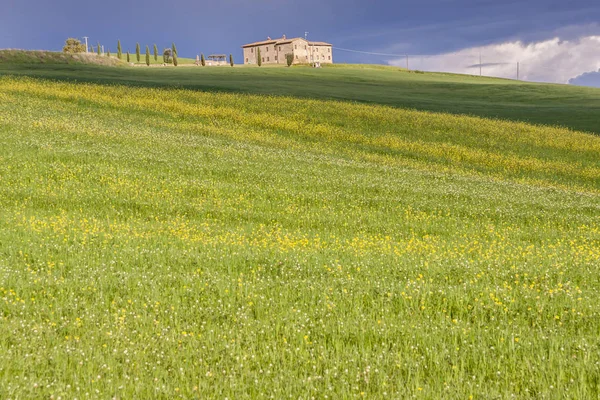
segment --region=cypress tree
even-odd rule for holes
[[[129,64],[130,60],[130,53],[131,52],[127,51],[127,61]]]
[[[229,59],[231,67],[235,66],[234,65],[233,55],[231,54],[230,53]]]
[[[97,50],[97,55],[100,56],[101,54],[101,47],[99,42],[98,41]]]
[[[257,64],[259,67],[262,66],[261,52],[259,47],[258,49],[257,47]]]
[[[172,53],[174,56],[178,55],[176,46],[174,42],[172,44]]]
[[[122,49],[121,45],[120,40],[118,40],[117,53],[117,57],[120,59],[122,59]]]
[[[206,62],[205,63],[205,58],[203,53],[201,53],[201,65],[204,66],[205,66]]]
[[[174,53],[172,57],[173,59],[173,64],[174,66],[178,66],[178,61],[176,53],[175,55]]]
[[[150,64],[150,50],[148,46],[146,46],[146,63],[148,67]]]
[[[158,49],[156,44],[154,44],[154,57],[155,61],[158,61]]]
[[[139,63],[141,58],[140,57],[140,47],[139,43],[136,43],[136,54],[137,62]]]

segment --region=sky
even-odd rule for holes
[[[215,1],[193,0],[106,0],[98,2],[66,0],[0,0],[0,48],[60,50],[66,38],[88,36],[91,43],[100,43],[114,52],[119,38],[125,50],[134,51],[137,41],[144,47],[156,43],[161,50],[175,41],[180,57],[194,57],[200,53],[232,53],[238,60],[242,59],[241,45],[266,38],[303,36],[307,31],[309,40],[327,41],[334,45],[335,62],[374,63],[405,66],[407,54],[410,68],[431,71],[443,71],[472,74],[483,75],[516,78],[519,62],[519,78],[524,80],[574,84],[600,87],[600,1],[596,0],[269,0],[223,0]]]

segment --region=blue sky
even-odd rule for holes
[[[470,0],[302,0],[227,0],[213,1],[191,0],[106,0],[98,2],[63,0],[0,0],[0,48],[60,49],[66,37],[89,36],[92,43],[100,42],[115,52],[118,38],[126,49],[134,50],[136,41],[143,46],[157,43],[161,49],[175,42],[181,56],[195,57],[198,53],[232,53],[241,60],[240,46],[247,42],[264,39],[268,36],[301,36],[308,30],[310,39],[332,42],[336,47],[376,53],[409,54],[416,68],[450,70],[454,72],[472,72],[468,67],[478,63],[478,52],[483,51],[483,64],[507,64],[505,70],[487,68],[486,75],[512,75],[513,65],[523,58],[523,78],[533,80],[580,83],[600,86],[600,40],[596,52],[594,37],[600,37],[600,2],[596,0]],[[401,58],[338,51],[334,53],[336,62],[401,63]],[[456,54],[462,54],[465,63],[458,62]],[[563,69],[561,76],[551,70]],[[512,45],[512,50],[506,52],[506,45]],[[548,51],[554,55],[548,60]]]

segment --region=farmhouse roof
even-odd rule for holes
[[[306,42],[312,46],[332,46],[331,44],[324,42],[314,42],[308,41],[301,37],[291,38],[286,38],[284,35],[282,38],[276,39],[269,39],[265,41],[261,41],[247,44],[242,46],[242,48],[254,47],[264,45],[272,44],[277,45],[290,43],[297,40],[301,40]]]
[[[258,46],[263,45],[269,44],[273,44],[277,43],[277,40],[267,40],[265,41],[261,41],[247,44],[242,46],[242,48]]]
[[[299,37],[295,38],[290,38],[286,39],[284,38],[278,39],[277,43],[276,43],[277,45],[281,44],[285,44],[290,43],[297,40],[307,41],[303,38]]]

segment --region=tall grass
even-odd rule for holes
[[[600,262],[600,138],[563,129],[537,127],[524,124],[326,101],[63,83],[0,77],[0,392],[6,398],[264,398],[409,398],[598,398]]]
[[[24,65],[49,64],[67,64],[71,66],[85,64],[92,65],[115,66],[124,65],[119,59],[113,57],[111,58],[101,57],[93,53],[79,53],[75,54],[44,51],[40,50],[36,51],[12,49],[5,50],[0,50],[0,64]]]

